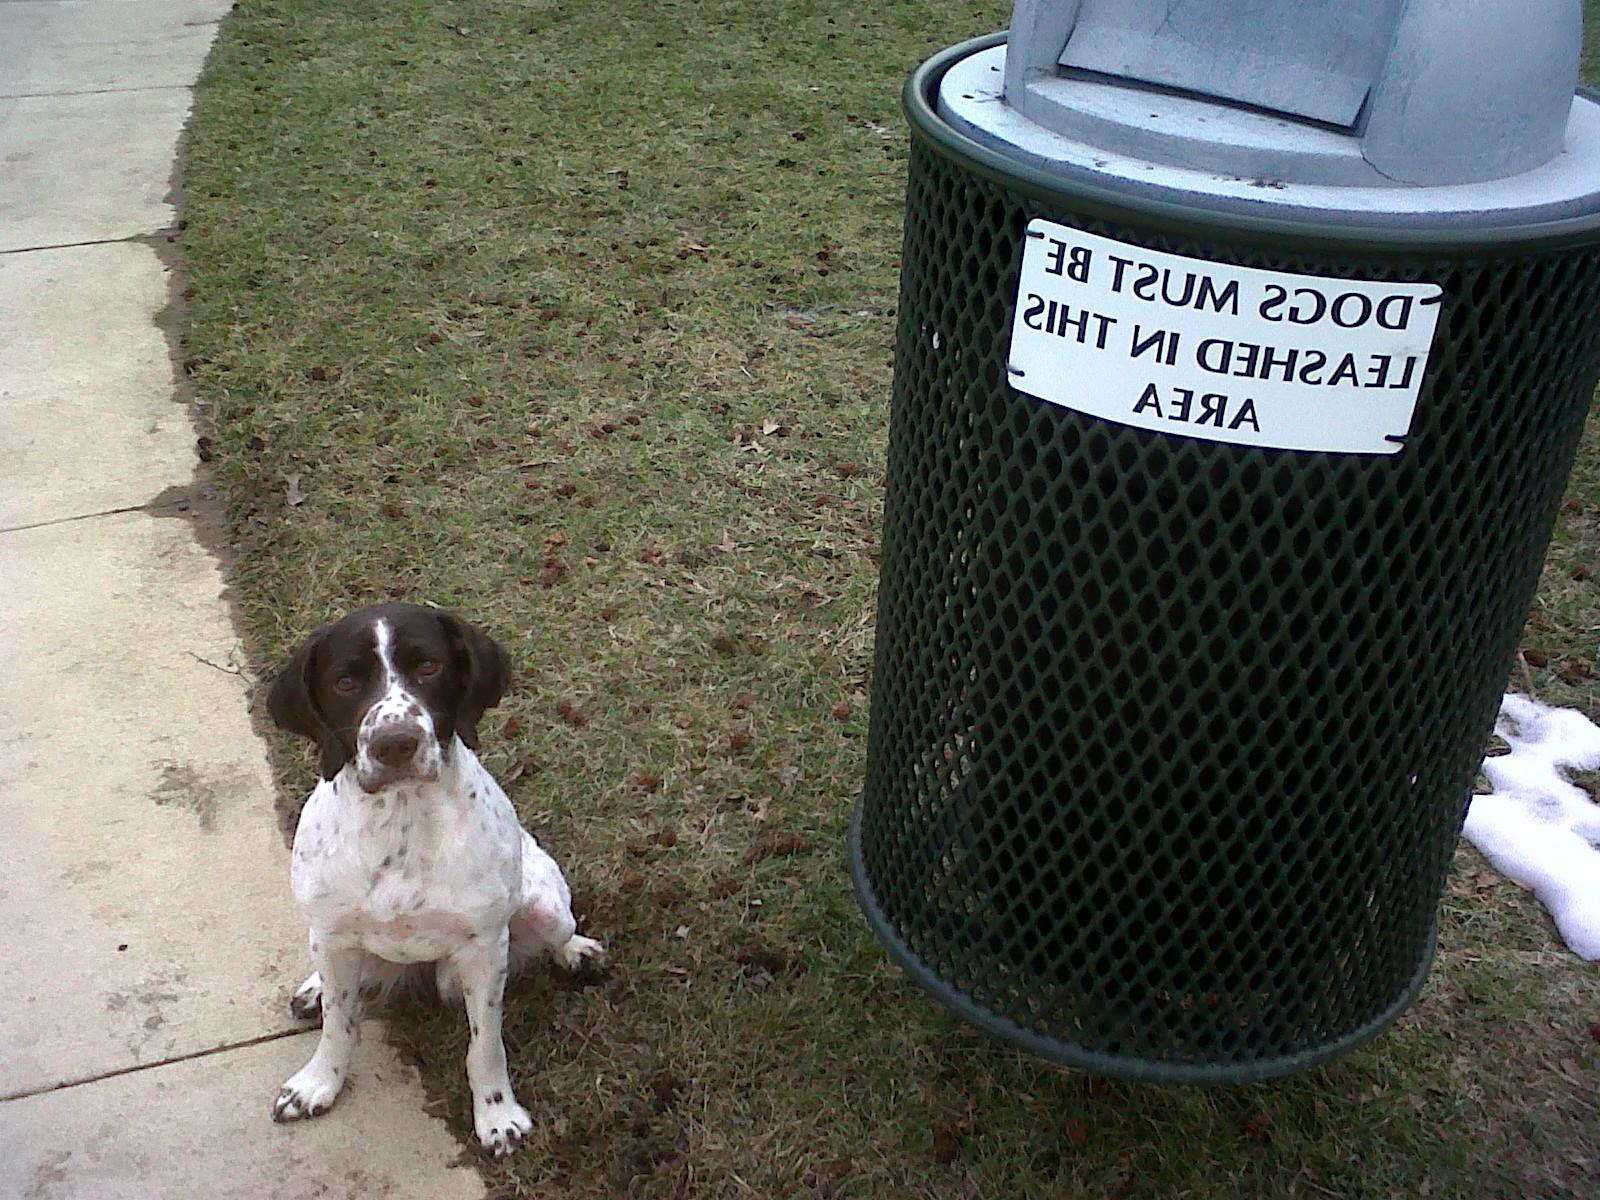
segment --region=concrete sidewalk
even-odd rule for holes
[[[0,575],[6,598],[0,609],[0,826],[0,1166],[0,1198],[482,1197],[483,1184],[443,1125],[427,1115],[416,1075],[369,1028],[347,1093],[328,1117],[279,1127],[268,1116],[278,1085],[308,1057],[315,1036],[289,1020],[284,1001],[307,967],[303,929],[287,890],[287,854],[276,832],[270,770],[248,714],[249,689],[219,567],[183,517],[194,482],[194,430],[178,395],[173,346],[160,325],[172,301],[176,214],[168,198],[176,149],[198,73],[227,0],[0,0]]]

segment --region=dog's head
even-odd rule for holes
[[[437,779],[455,736],[476,750],[478,718],[501,699],[510,677],[509,659],[497,643],[453,614],[414,605],[391,604],[365,608],[313,632],[278,675],[268,694],[268,711],[279,727],[310,738],[319,746],[321,775],[331,780],[348,762],[354,762],[359,786],[371,793],[397,781]]]

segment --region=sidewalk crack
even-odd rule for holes
[[[180,232],[179,226],[164,226],[150,231],[122,236],[61,243],[51,243],[0,249],[0,255],[26,254],[36,252],[132,243],[154,244],[158,238],[170,240]]]
[[[306,1026],[263,1035],[258,1037],[160,1060],[112,1070],[11,1093],[0,1094],[0,1103],[23,1099],[96,1083],[106,1080],[250,1048],[308,1032],[312,1027]]]
[[[21,532],[109,516],[146,511],[149,505],[133,505],[55,518],[10,526],[0,526],[0,535],[16,532]]]
[[[7,93],[0,94],[0,100],[54,99],[52,98],[120,94],[159,91],[190,90],[191,84],[151,84],[149,85],[95,88],[58,91]]]
[[[143,513],[156,517],[168,517],[186,515],[191,511],[192,502],[188,495],[189,489],[178,485],[167,489],[154,499],[142,504],[124,506],[7,526],[0,526],[0,535],[28,531],[111,516],[133,513]]]

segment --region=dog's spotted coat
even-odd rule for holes
[[[322,777],[302,810],[293,852],[291,887],[308,920],[314,972],[296,991],[290,1007],[298,1017],[322,1016],[322,1036],[310,1061],[284,1084],[272,1108],[275,1121],[315,1117],[331,1107],[347,1076],[364,1003],[422,964],[432,964],[441,995],[465,1001],[470,1031],[467,1065],[477,1138],[497,1158],[513,1152],[532,1124],[511,1090],[501,1032],[501,1003],[508,972],[547,953],[568,970],[604,953],[598,941],[576,935],[568,887],[557,865],[520,826],[508,798],[475,756],[477,719],[499,700],[510,678],[506,655],[492,640],[451,614],[411,605],[385,605],[361,610],[313,634],[279,675],[268,696],[269,712],[280,726],[318,743]]]

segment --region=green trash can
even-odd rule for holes
[[[951,48],[920,67],[904,93],[912,129],[867,772],[849,837],[850,870],[871,928],[913,979],[963,1017],[1046,1058],[1128,1080],[1241,1083],[1309,1067],[1362,1044],[1402,1013],[1422,985],[1435,947],[1436,905],[1600,367],[1600,104],[1574,95],[1576,48],[1556,65],[1565,90],[1554,141],[1530,128],[1509,162],[1421,163],[1411,184],[1393,158],[1411,133],[1381,124],[1385,84],[1368,84],[1356,128],[1338,131],[1334,102],[1304,117],[1266,108],[1270,97],[1200,97],[1146,63],[1147,80],[1112,79],[1042,5],[1020,4],[1011,26],[1049,43],[1008,52],[1003,34]],[[1374,42],[1409,44],[1401,6],[1378,4]],[[1262,164],[1272,127],[1293,144],[1276,173]],[[1056,90],[1041,126],[1017,89]],[[1471,99],[1443,103],[1467,124],[1455,151],[1471,146]],[[1525,72],[1548,90],[1549,56]],[[1328,20],[1355,21],[1348,6],[1327,6]],[[1134,131],[1111,149],[1119,118]],[[1385,70],[1405,55],[1369,54]]]

